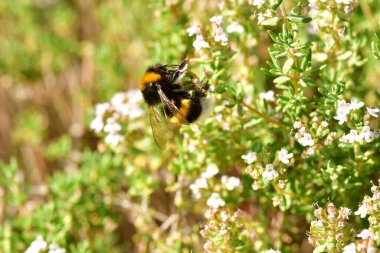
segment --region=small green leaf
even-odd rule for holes
[[[292,58],[288,58],[290,59],[287,59],[283,66],[283,70],[282,68],[284,74],[287,74],[292,68],[294,63],[294,59]]]
[[[281,18],[275,17],[271,18],[270,18],[262,22],[261,25],[266,26],[276,26],[278,23],[280,19]]]
[[[281,84],[285,83],[290,80],[290,78],[286,76],[280,76],[276,78],[272,81],[277,84]]]
[[[304,16],[293,14],[292,14],[288,16],[288,20],[292,23],[308,23],[313,19],[310,17]]]

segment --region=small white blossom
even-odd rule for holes
[[[275,91],[270,90],[269,91],[260,93],[259,96],[261,99],[269,101],[275,101],[274,92]]]
[[[302,123],[298,121],[296,121],[295,123],[294,121],[293,127],[296,129],[300,129],[302,127]]]
[[[116,133],[120,131],[121,129],[121,128],[120,124],[116,122],[114,118],[108,118],[107,121],[106,125],[104,127],[104,132],[109,133]]]
[[[110,104],[106,103],[100,103],[95,106],[95,114],[98,116],[104,116],[102,115],[110,109]]]
[[[218,193],[212,193],[211,197],[207,200],[207,205],[212,208],[214,209],[218,209],[219,207],[223,207],[225,205],[225,201],[222,199]]]
[[[287,153],[289,152],[285,149],[281,149],[278,155],[279,160],[283,163],[285,164],[289,164],[289,159],[293,157],[293,154],[291,153]]]
[[[210,20],[211,22],[217,24],[219,26],[223,23],[222,18],[223,20],[223,16],[219,15],[216,15],[210,18]]]
[[[353,213],[356,215],[360,215],[361,218],[365,218],[367,214],[368,210],[367,212],[367,208],[365,204],[361,204],[363,205],[360,205],[357,211]]]
[[[208,179],[211,178],[219,172],[218,168],[215,164],[211,164],[207,166],[206,171],[201,174],[201,177],[204,178]]]
[[[57,245],[53,243],[49,245],[49,249],[48,253],[65,253],[66,251],[66,250],[57,246]]]
[[[95,133],[99,134],[102,130],[104,126],[104,124],[102,119],[103,118],[98,116],[96,117],[92,120],[92,121],[90,125],[90,129],[92,129]]]
[[[321,124],[322,127],[327,127],[328,126],[328,122],[326,121],[322,121]]]
[[[368,229],[363,229],[365,230],[362,230],[360,234],[357,235],[357,237],[364,239],[369,239],[376,240],[376,236],[375,235],[372,231]]]
[[[231,177],[223,176],[222,179],[222,183],[225,185],[226,189],[230,191],[240,186],[241,183],[239,178],[235,177]]]
[[[244,31],[244,27],[238,23],[236,22],[232,22],[227,28],[227,33],[243,33]]]
[[[343,253],[356,253],[356,247],[355,243],[351,243],[347,245],[343,248]]]
[[[203,189],[207,189],[208,187],[207,180],[204,178],[198,178],[194,183],[190,185],[190,188],[195,198],[198,199],[201,197],[200,191],[198,190]]]
[[[279,250],[269,249],[271,250],[267,250],[263,253],[281,253],[281,251]]]
[[[251,164],[257,160],[257,156],[255,152],[249,151],[246,155],[242,155],[241,157],[247,164]]]
[[[124,140],[124,137],[122,135],[114,133],[112,133],[108,134],[105,138],[105,142],[110,145],[114,147],[115,147]]]
[[[196,39],[193,43],[193,45],[196,51],[198,51],[202,49],[203,48],[209,48],[209,46],[208,42],[205,41],[202,35],[198,35],[197,34]]]
[[[37,236],[36,240],[32,242],[30,246],[28,247],[24,253],[39,253],[41,251],[46,249],[47,247],[47,243],[40,234],[39,236]]]
[[[347,121],[348,117],[347,117],[349,114],[351,109],[351,105],[344,100],[339,100],[338,103],[338,107],[336,113],[337,115],[333,118],[339,121],[338,124],[341,125],[345,122]]]
[[[253,0],[252,5],[257,6],[257,8],[261,8],[266,2],[266,0]]]
[[[367,107],[366,110],[367,108],[367,113],[371,115],[372,116],[377,118],[378,116],[378,112],[379,114],[380,110],[379,108],[372,108],[374,109]]]
[[[191,27],[190,27],[185,31],[187,32],[189,36],[193,36],[194,34],[196,35],[200,34],[201,30],[201,27],[197,24],[194,23]]]
[[[364,106],[364,103],[363,102],[359,102],[358,104],[357,98],[356,100],[355,98],[351,100],[350,106],[350,110],[355,110],[359,109]]]
[[[314,146],[315,143],[313,139],[312,138],[311,134],[304,132],[306,133],[301,134],[298,139],[297,141],[303,146]]]
[[[228,36],[221,27],[218,27],[218,28],[214,30],[214,39],[216,42],[220,42],[223,44],[221,45],[226,45],[228,41]]]
[[[265,170],[262,175],[263,177],[264,178],[270,181],[279,176],[279,173],[275,170],[274,169],[274,168],[272,164],[268,164],[268,166],[267,164]]]

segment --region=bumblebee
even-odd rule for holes
[[[140,80],[140,87],[143,97],[149,108],[149,116],[154,139],[159,148],[163,150],[166,149],[168,128],[167,120],[178,125],[191,123],[201,118],[207,112],[210,107],[210,101],[207,96],[209,86],[207,81],[206,84],[196,85],[194,81],[197,78],[195,74],[187,70],[189,59],[189,55],[178,65],[163,65],[159,64],[149,68],[147,70]]]

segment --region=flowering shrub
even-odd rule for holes
[[[376,36],[377,23],[374,12],[380,9],[375,1],[333,0],[296,0],[204,1],[191,0],[187,1],[146,1],[143,7],[151,11],[150,39],[146,40],[150,61],[137,72],[141,75],[149,64],[177,64],[193,49],[189,67],[202,80],[209,80],[210,97],[214,102],[210,115],[203,121],[178,127],[170,125],[168,150],[162,151],[155,145],[150,126],[147,107],[136,85],[105,98],[93,107],[88,124],[90,131],[99,138],[93,150],[82,151],[74,174],[69,167],[50,176],[40,204],[27,206],[32,190],[24,187],[18,176],[17,164],[2,165],[2,189],[7,202],[20,209],[15,219],[6,218],[0,235],[5,241],[2,251],[49,252],[122,252],[374,252],[380,247],[380,190],[378,185],[380,161],[378,119],[380,39]],[[128,8],[127,4],[117,1],[122,8]]]

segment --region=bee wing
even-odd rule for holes
[[[167,137],[167,129],[168,129],[166,121],[163,116],[157,109],[156,107],[150,105],[149,110],[149,115],[153,136],[155,141],[159,148],[162,150],[166,149]]]
[[[173,115],[173,116],[177,118],[180,124],[188,124],[188,123],[185,116],[183,114],[175,105],[173,101],[169,100],[169,99],[165,94],[159,87],[158,89],[158,93],[161,100],[162,104],[168,108]],[[166,113],[165,116],[167,117]],[[165,110],[164,111],[165,113]]]

